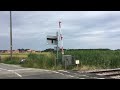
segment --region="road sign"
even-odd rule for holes
[[[79,60],[76,60],[76,64],[79,64]]]
[[[48,34],[47,39],[47,43],[51,45],[57,45],[58,40],[57,37],[58,36],[49,36]]]

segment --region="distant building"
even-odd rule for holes
[[[10,51],[8,50],[0,50],[0,53],[10,53]]]
[[[12,50],[13,53],[31,53],[40,52],[42,51],[38,51],[29,49],[20,49],[16,50]],[[12,51],[10,50],[0,50],[0,53],[10,53]]]
[[[27,52],[35,53],[37,51],[29,49],[28,48]]]

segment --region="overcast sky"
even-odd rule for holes
[[[118,11],[12,11],[13,31],[13,49],[23,48],[28,49],[28,48],[38,50],[42,50],[53,47],[55,46],[47,45],[46,38],[47,35],[55,35],[57,30],[59,30],[58,25],[58,21],[62,21],[62,30],[61,28],[63,35],[63,42],[64,48],[69,49],[67,48],[80,49],[88,49],[103,48],[116,49],[120,49],[120,12]],[[10,27],[9,15],[9,11],[0,11],[0,49],[10,49],[10,30],[9,25]]]

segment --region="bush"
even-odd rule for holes
[[[26,62],[21,65],[25,67],[39,68],[50,68],[54,67],[55,63],[55,55],[52,53],[48,53],[50,54],[29,54]]]

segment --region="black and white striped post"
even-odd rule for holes
[[[63,44],[63,37],[61,29],[61,23],[63,22],[59,21],[59,30],[60,34],[61,46],[61,51],[62,55],[64,55]]]

